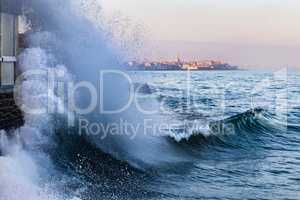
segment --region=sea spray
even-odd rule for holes
[[[24,14],[31,27],[26,34],[26,39],[28,46],[20,56],[19,66],[23,74],[17,79],[16,92],[16,101],[24,113],[25,125],[13,133],[14,138],[3,141],[14,141],[18,136],[20,141],[14,145],[18,150],[12,152],[6,148],[11,145],[2,145],[1,150],[4,154],[1,158],[1,162],[5,163],[1,172],[1,182],[5,185],[1,189],[1,195],[5,200],[18,199],[25,194],[30,199],[60,199],[77,198],[71,193],[65,195],[59,186],[74,180],[67,175],[63,175],[54,168],[48,151],[57,145],[53,138],[57,135],[56,129],[63,125],[62,130],[67,131],[59,134],[68,134],[71,130],[76,135],[79,131],[65,124],[56,123],[58,113],[67,118],[74,112],[68,101],[73,100],[69,98],[67,87],[58,92],[57,87],[49,87],[49,73],[54,75],[54,84],[62,82],[55,79],[60,72],[64,73],[62,83],[67,85],[79,83],[83,81],[89,82],[96,87],[99,80],[99,70],[114,71],[113,75],[124,73],[120,67],[122,62],[117,51],[109,46],[106,35],[93,22],[74,10],[69,1],[41,1],[33,0],[26,3]],[[143,164],[154,165],[165,162],[178,161],[178,157],[173,152],[167,141],[162,138],[152,137],[141,130],[133,139],[124,134],[110,135],[101,141],[101,136],[85,136],[91,144],[97,145],[99,152],[104,151],[111,154],[120,160],[124,160],[141,169]],[[121,78],[113,76],[105,79],[101,98],[106,102],[104,109],[111,109],[118,108],[125,104],[131,94],[129,91],[132,86],[122,74]],[[94,111],[85,116],[89,121],[109,123],[114,122],[121,118],[125,118],[131,123],[142,124],[146,117],[138,109],[131,106],[124,112],[111,115],[104,115],[98,112],[100,104]],[[77,95],[72,95],[76,104],[83,105],[90,100],[83,90],[79,90]],[[157,102],[144,103],[154,110],[158,107]],[[149,115],[148,119],[159,120],[155,115]],[[12,192],[13,187],[18,187],[20,192]],[[18,166],[10,171],[8,169],[9,165]]]
[[[43,180],[41,172],[43,171],[36,162],[31,153],[23,149],[23,141],[26,141],[26,144],[36,146],[28,141],[32,139],[36,140],[31,133],[35,132],[30,129],[23,128],[13,133],[15,137],[8,139],[5,132],[1,132],[0,149],[3,155],[0,158],[0,194],[1,200],[16,200],[24,198],[32,200],[45,200],[50,199],[56,200],[60,199],[56,193],[48,190],[47,185]],[[36,148],[34,154],[36,155],[40,154]],[[46,165],[46,161],[45,156],[43,160],[44,166]]]
[[[158,131],[152,134],[156,125],[160,123],[158,114],[159,104],[156,100],[150,99],[146,101],[138,102],[131,98],[136,98],[133,85],[131,79],[122,67],[122,61],[117,50],[111,47],[105,31],[103,31],[90,16],[79,11],[81,6],[80,1],[73,3],[69,1],[60,2],[54,1],[31,1],[31,6],[35,12],[28,15],[28,19],[34,22],[38,29],[44,32],[43,34],[33,35],[30,39],[32,44],[40,46],[53,55],[56,61],[65,65],[74,78],[74,86],[68,87],[69,90],[65,93],[64,97],[67,101],[68,106],[67,110],[76,111],[89,107],[92,103],[91,110],[87,108],[87,112],[82,113],[78,112],[76,118],[67,121],[72,123],[65,125],[69,127],[75,127],[75,129],[68,129],[74,134],[78,134],[80,128],[76,122],[78,117],[82,117],[87,120],[91,124],[110,124],[115,123],[123,119],[134,126],[142,125],[137,134],[130,134],[136,136],[133,138],[129,137],[127,133],[110,134],[103,138],[103,134],[97,135],[93,135],[86,133],[88,139],[91,143],[95,144],[102,150],[113,155],[121,160],[126,160],[136,166],[140,163],[155,165],[166,162],[177,162],[179,158],[174,154],[174,150],[162,136],[163,134]],[[73,5],[80,5],[78,10],[74,8]],[[85,13],[90,13],[87,8]],[[69,89],[75,88],[76,92]]]
[[[50,176],[58,176],[59,172],[55,170],[49,157],[45,150],[56,147],[53,138],[54,130],[53,117],[54,113],[45,112],[41,113],[36,111],[49,108],[49,104],[55,111],[60,109],[64,105],[60,98],[48,86],[47,76],[43,73],[32,73],[37,71],[42,72],[53,72],[64,69],[61,65],[53,66],[52,59],[53,57],[44,50],[40,48],[28,48],[19,56],[19,68],[23,73],[17,80],[15,90],[15,98],[16,102],[24,112],[25,125],[14,131],[7,133],[2,131],[1,136],[0,150],[2,154],[0,158],[0,173],[1,187],[0,192],[1,200],[11,200],[23,198],[25,194],[27,199],[33,200],[58,199],[67,199],[67,195],[61,195],[57,186],[57,181]]]

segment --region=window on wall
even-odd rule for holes
[[[0,13],[0,31],[1,35],[0,40],[1,52],[0,50],[1,60],[1,71],[0,69],[1,75],[1,86],[10,86],[14,84],[14,71],[16,59],[16,37],[17,27],[16,16],[15,16],[11,14],[4,13]]]

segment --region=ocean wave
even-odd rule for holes
[[[232,145],[233,140],[238,137],[243,138],[248,138],[252,135],[255,141],[255,136],[271,135],[275,132],[284,131],[284,126],[278,122],[274,116],[266,110],[260,108],[256,108],[247,111],[243,113],[232,116],[223,120],[211,122],[201,129],[197,128],[191,128],[180,134],[169,135],[169,138],[174,141],[181,144],[199,145],[200,144],[225,144]]]

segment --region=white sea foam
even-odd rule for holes
[[[2,154],[0,158],[0,200],[18,200],[22,199],[29,200],[53,200],[64,199],[55,188],[55,183],[49,182],[48,174],[56,174],[48,155],[44,153],[42,149],[50,145],[54,145],[51,136],[52,132],[51,117],[48,112],[41,114],[25,113],[24,112],[25,125],[11,133],[12,137],[7,137],[8,133],[1,131],[0,150]],[[39,108],[46,107],[50,104],[56,110],[64,104],[54,91],[49,91],[48,83],[43,76],[36,79],[25,79],[20,82],[18,93],[17,103],[22,106],[23,104],[36,106]],[[40,48],[31,48],[24,51],[20,57],[20,70],[25,71],[36,69],[49,69],[49,59],[53,57],[47,54],[46,51]],[[60,64],[51,69],[54,70],[66,70]]]
[[[42,178],[39,173],[39,168],[29,152],[25,151],[21,142],[21,139],[17,137],[10,139],[7,138],[5,133],[2,131],[1,135],[1,139],[0,148],[3,154],[0,158],[0,200],[18,200],[22,199],[31,200],[45,200],[49,199],[54,200],[59,199],[58,197],[44,188],[40,186]],[[22,131],[17,131],[15,134],[18,136],[22,137]],[[23,132],[26,133],[27,131]]]

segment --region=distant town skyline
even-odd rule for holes
[[[154,41],[153,51],[150,56],[157,58],[162,57],[166,59],[179,52],[184,56],[188,58],[196,58],[201,56],[201,59],[218,59],[225,60],[234,64],[247,67],[251,66],[262,67],[300,66],[300,61],[297,57],[296,53],[300,51],[300,27],[297,25],[300,19],[300,1],[296,0],[253,0],[249,1],[231,0],[222,1],[216,0],[108,0],[100,0],[103,5],[103,9],[105,13],[110,13],[118,11],[139,23],[143,23],[149,32],[150,39]]]
[[[135,61],[135,60],[128,62],[125,66],[130,70],[190,70],[192,71],[197,70],[195,71],[202,70],[237,70],[240,68],[237,66],[233,66],[228,63],[225,62],[220,60],[187,60],[177,55],[177,59],[167,60],[155,60]]]

